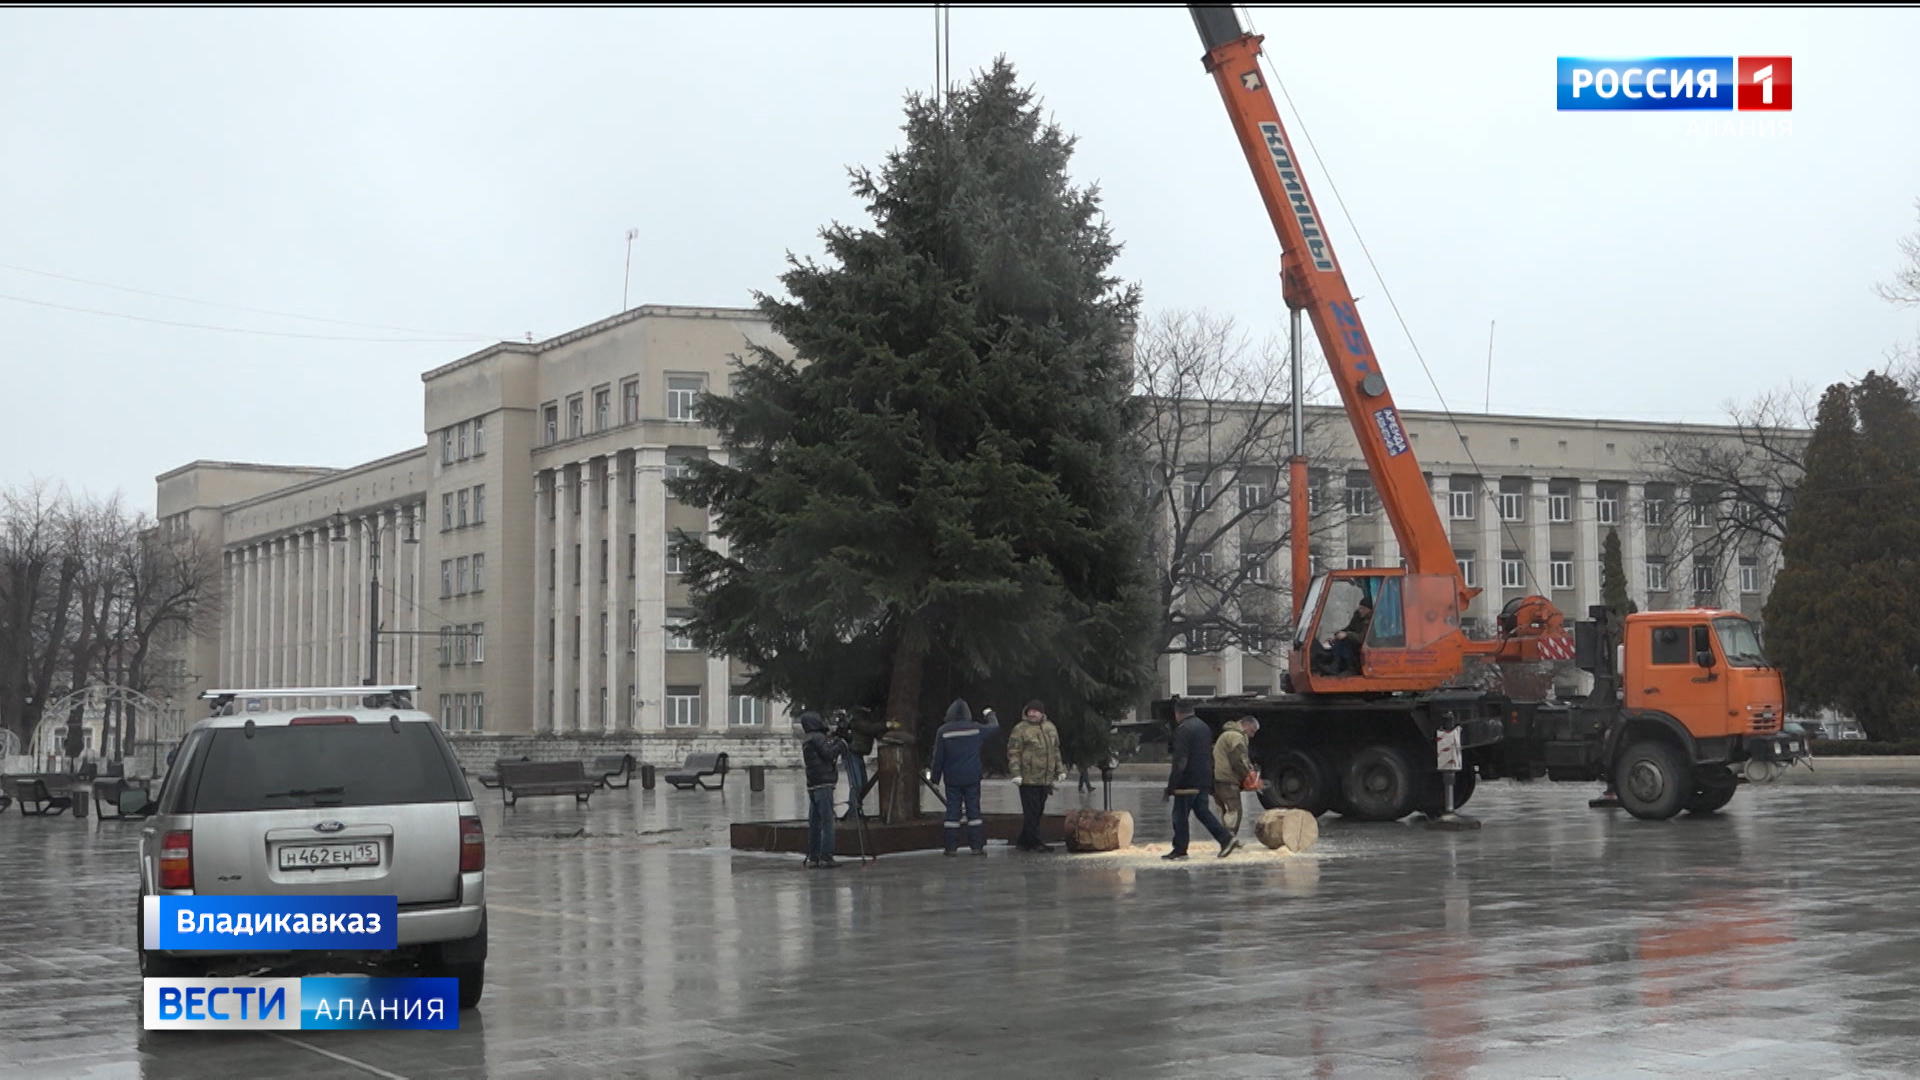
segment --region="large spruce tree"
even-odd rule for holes
[[[942,101],[908,98],[904,143],[878,171],[854,169],[852,187],[871,215],[871,225],[825,227],[825,261],[790,259],[782,297],[759,295],[758,304],[786,345],[756,344],[740,362],[730,396],[703,396],[700,416],[718,430],[727,460],[702,462],[671,486],[680,499],[715,510],[725,553],[682,542],[697,642],[755,666],[752,689],[808,706],[865,705],[883,709],[890,723],[924,734],[953,695],[996,706],[1010,723],[1027,697],[1041,697],[1062,724],[1111,715],[1131,703],[1150,673],[1141,508],[1124,469],[1131,410],[1127,345],[1138,293],[1110,273],[1117,251],[1093,188],[1075,188],[1067,172],[1074,141],[1044,119],[1033,95],[1003,60]]]
[[[1856,385],[1831,385],[1822,397],[1782,548],[1784,562],[1766,606],[1769,654],[1784,672],[1789,705],[1796,711],[1833,707],[1858,717],[1873,738],[1890,739],[1912,733],[1920,689],[1915,666],[1920,660],[1920,548],[1920,417],[1908,392],[1885,375],[1870,373]]]

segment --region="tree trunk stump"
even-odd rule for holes
[[[1259,840],[1270,849],[1284,848],[1296,853],[1308,850],[1318,839],[1317,817],[1301,809],[1266,810],[1258,819],[1254,831]]]
[[[1096,852],[1120,850],[1131,846],[1134,832],[1134,823],[1131,813],[1085,809],[1078,809],[1067,812],[1064,822],[1065,842],[1069,852]]]

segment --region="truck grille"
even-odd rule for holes
[[[1782,727],[1782,720],[1777,716],[1760,716],[1753,720],[1751,726],[1751,734],[1772,734],[1780,731]]]

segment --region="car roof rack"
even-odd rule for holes
[[[358,697],[363,699],[362,707],[374,709],[413,709],[412,695],[419,687],[412,684],[370,684],[358,686],[330,687],[217,688],[204,691],[199,698],[211,702],[211,716],[236,715],[235,702],[241,699],[272,699],[330,697]]]

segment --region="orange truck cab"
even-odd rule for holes
[[[1736,612],[1704,608],[1630,615],[1627,620],[1622,676],[1625,708],[1629,711],[1656,711],[1675,718],[1696,740],[1772,734],[1782,731],[1785,695],[1779,671],[1768,664],[1751,621]]]

